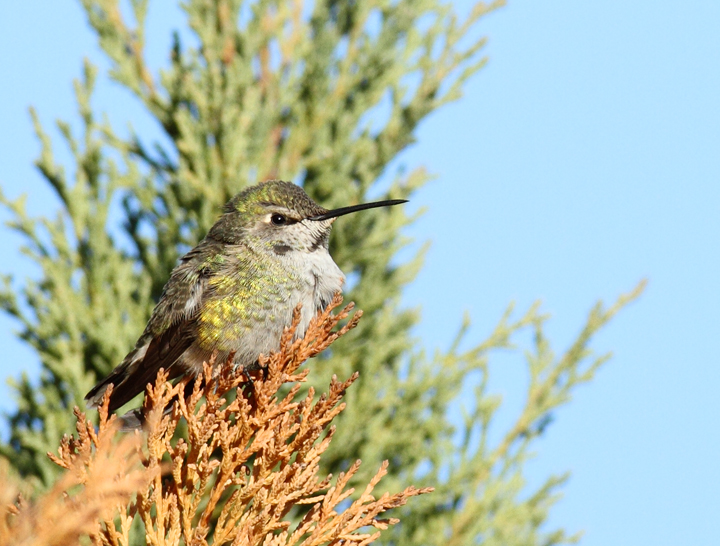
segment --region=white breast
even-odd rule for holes
[[[321,248],[313,252],[309,253],[292,252],[292,259],[298,260],[294,266],[303,271],[302,277],[309,281],[308,290],[302,294],[302,305],[301,320],[296,333],[296,337],[302,337],[306,331],[312,318],[329,304],[335,294],[341,291],[345,280],[345,276],[325,249]]]

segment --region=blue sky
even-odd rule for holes
[[[425,164],[438,178],[419,193],[412,204],[430,208],[410,234],[433,243],[424,270],[404,296],[408,305],[422,304],[424,320],[416,331],[429,347],[447,347],[467,309],[474,320],[468,342],[482,340],[511,300],[522,310],[539,298],[553,317],[547,328],[558,351],[575,336],[587,311],[598,298],[609,301],[644,278],[650,279],[646,294],[614,320],[593,344],[600,351],[613,350],[615,357],[590,385],[579,389],[571,404],[559,412],[528,468],[532,482],[552,472],[573,471],[563,497],[551,514],[550,525],[585,531],[583,545],[720,545],[720,436],[716,422],[720,409],[720,372],[716,344],[720,336],[720,155],[717,149],[720,142],[720,3],[705,0],[683,4],[645,0],[596,2],[510,0],[509,5],[486,19],[480,30],[489,37],[489,65],[467,85],[464,99],[433,114],[419,129],[419,143],[402,157],[409,166]],[[34,103],[46,124],[56,117],[74,119],[71,79],[80,74],[82,56],[101,59],[76,2],[6,2],[0,22],[0,184],[10,196],[30,192],[30,211],[49,214],[56,206],[31,165],[38,149],[25,109]],[[0,317],[0,344],[5,347],[0,376],[38,372],[33,354],[12,337],[13,322]],[[101,80],[96,105],[122,126],[142,114],[118,89]],[[0,231],[3,271],[33,274],[17,253],[18,240]],[[497,387],[511,401],[519,395],[511,380],[523,374],[519,362],[499,365]],[[177,12],[163,9],[172,2],[161,0],[151,10],[151,24],[167,27],[182,22]],[[161,63],[169,37],[162,33],[151,46],[156,63]],[[0,385],[0,408],[10,408],[9,389]],[[468,2],[457,2],[459,11],[467,11]]]

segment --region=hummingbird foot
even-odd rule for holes
[[[254,389],[254,381],[248,370],[243,367],[243,369],[241,373],[245,378],[247,383]]]

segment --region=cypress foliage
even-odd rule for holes
[[[131,14],[121,13],[119,0],[82,0],[88,19],[112,65],[111,77],[142,103],[164,131],[163,142],[148,142],[139,133],[124,137],[97,116],[90,105],[96,70],[86,62],[83,79],[75,84],[82,131],[75,136],[66,122],[58,125],[73,154],[75,169],[70,175],[54,160],[51,141],[33,114],[42,149],[37,166],[62,203],[56,219],[29,218],[22,199],[0,198],[13,214],[10,227],[25,236],[27,253],[41,268],[40,280],[27,280],[17,294],[8,276],[0,295],[0,307],[22,323],[22,338],[36,350],[43,367],[39,383],[25,376],[16,381],[18,408],[10,417],[11,441],[0,449],[19,473],[51,485],[58,470],[45,456],[74,425],[72,409],[95,382],[121,360],[136,341],[177,258],[204,235],[226,200],[244,187],[274,177],[301,183],[311,197],[328,209],[364,201],[372,189],[374,198],[408,198],[428,179],[421,167],[379,188],[391,160],[413,142],[415,127],[430,113],[460,96],[464,82],[481,68],[484,39],[477,37],[477,21],[503,3],[477,4],[466,19],[458,20],[451,8],[435,0],[316,1],[307,6],[301,1],[188,0],[184,6],[194,39],[188,44],[175,34],[168,67],[157,75],[147,66],[144,54],[146,0],[131,0]],[[550,477],[538,490],[527,491],[522,467],[533,443],[543,432],[551,411],[567,401],[576,385],[590,380],[605,358],[591,356],[588,341],[639,289],[610,307],[594,307],[574,344],[557,356],[542,333],[545,318],[535,306],[517,318],[510,309],[487,339],[467,351],[459,351],[464,328],[449,351],[427,358],[409,334],[420,313],[399,306],[400,293],[422,265],[422,251],[400,265],[394,257],[408,242],[400,233],[412,220],[401,207],[347,216],[334,226],[330,252],[352,281],[346,295],[366,313],[357,329],[334,345],[329,355],[314,362],[313,384],[327,385],[333,372],[344,378],[360,371],[334,441],[325,455],[326,472],[346,470],[358,457],[366,463],[354,478],[367,484],[382,459],[391,461],[384,485],[399,491],[408,481],[437,490],[402,508],[402,522],[382,538],[396,544],[555,544],[572,540],[562,531],[539,530],[565,477]],[[501,401],[486,390],[491,352],[509,348],[527,330],[535,334],[532,346],[526,349],[530,381],[524,410],[496,444],[487,435]],[[459,431],[451,423],[447,411],[467,383],[477,384],[474,403]],[[121,201],[124,234],[109,221],[110,210]]]

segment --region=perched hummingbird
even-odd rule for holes
[[[326,307],[343,285],[344,276],[329,254],[328,245],[332,223],[338,216],[365,209],[401,204],[406,200],[388,200],[328,210],[316,204],[299,186],[284,181],[270,181],[244,189],[227,203],[221,216],[203,240],[183,257],[172,272],[147,325],[134,348],[116,368],[84,397],[90,407],[98,407],[108,386],[113,385],[109,410],[115,411],[145,389],[146,384],[153,381],[160,368],[166,369],[171,380],[188,374],[194,376],[202,372],[203,363],[216,354],[216,362],[224,362],[234,352],[234,363],[251,370],[257,366],[259,356],[278,350],[283,329],[291,324],[294,308],[302,302],[301,318],[295,336],[303,337],[313,316]]]

